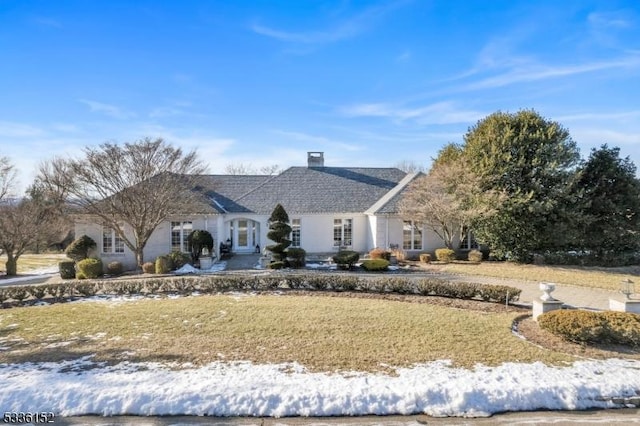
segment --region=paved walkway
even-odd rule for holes
[[[623,296],[618,292],[608,290],[574,286],[566,284],[556,284],[556,289],[552,294],[553,297],[565,303],[565,305],[577,308],[604,310],[609,309],[609,298],[614,298],[622,300]],[[475,276],[435,274],[444,278],[460,281],[464,281],[475,282],[485,284],[496,284],[507,285],[518,288],[522,290],[519,301],[522,304],[531,305],[534,300],[540,297],[543,293],[539,288],[539,281],[528,281]]]

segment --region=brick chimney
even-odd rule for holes
[[[309,168],[316,167],[324,167],[324,153],[322,152],[308,152],[308,166]]]

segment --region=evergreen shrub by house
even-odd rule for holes
[[[171,261],[170,270],[174,270],[179,269],[191,261],[191,255],[187,254],[177,251],[173,251],[168,255]]]
[[[142,266],[143,273],[147,274],[151,274],[155,273],[155,264],[152,262],[145,262]]]
[[[288,263],[290,267],[295,268],[300,268],[305,266],[306,262],[306,252],[304,249],[296,247],[290,247],[286,252],[286,258]]]
[[[447,248],[440,248],[435,250],[436,259],[439,261],[448,263],[454,261],[456,258],[455,251],[451,249]]]
[[[75,278],[76,274],[75,267],[75,262],[71,260],[69,261],[62,261],[58,263],[60,276],[63,279],[71,279]]]
[[[172,269],[172,265],[173,265],[171,258],[171,257],[163,255],[164,256],[158,256],[158,258],[156,258],[155,265],[155,273],[158,274],[165,274],[169,273]]]
[[[372,259],[364,260],[361,265],[364,270],[368,271],[382,271],[387,270],[389,265],[389,261],[382,258],[378,258],[376,259]]]
[[[481,263],[483,256],[482,252],[476,249],[474,249],[468,252],[468,260],[471,262]]]
[[[600,312],[581,310],[555,310],[544,314],[538,317],[540,327],[569,341],[577,343],[606,343],[626,345],[634,347],[640,347],[640,314],[610,311]]]
[[[285,262],[281,261],[277,261],[267,264],[267,268],[270,269],[278,270],[279,269],[283,269],[285,266]]]
[[[337,264],[340,269],[351,269],[354,264],[358,262],[360,256],[358,252],[353,251],[349,250],[342,250],[332,257],[333,261]]]
[[[270,252],[274,262],[286,262],[286,250],[291,244],[291,240],[287,239],[291,233],[292,229],[289,223],[289,218],[287,212],[281,204],[277,204],[268,220],[269,230],[267,234],[268,239],[274,242],[276,244],[269,245],[265,248]]]
[[[107,264],[107,273],[110,275],[115,275],[113,276],[121,275],[123,272],[123,266],[121,262],[117,261],[113,261]]]
[[[431,261],[431,255],[428,253],[421,253],[419,256],[420,262],[423,263],[430,263]]]
[[[389,261],[391,257],[391,252],[380,248],[375,248],[369,252],[369,257],[372,259],[383,259]]]
[[[90,258],[79,261],[77,264],[78,274],[85,278],[92,279],[97,278],[103,275],[103,262],[99,259],[93,258]]]
[[[73,260],[77,262],[84,259],[88,258],[89,252],[93,249],[97,247],[96,243],[93,239],[86,235],[82,235],[82,236],[73,241],[66,249],[65,252],[66,256]]]

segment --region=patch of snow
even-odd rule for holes
[[[473,369],[452,368],[447,361],[432,362],[408,368],[398,368],[395,375],[355,372],[346,374],[309,372],[299,364],[258,365],[247,362],[215,362],[196,369],[184,364],[174,366],[155,363],[122,363],[114,365],[98,364],[85,359],[56,363],[0,364],[0,411],[51,411],[64,416],[89,414],[112,415],[199,415],[222,416],[313,416],[409,414],[424,413],[433,416],[454,416],[481,417],[504,411],[557,410],[574,410],[621,407],[606,398],[634,396],[640,387],[640,361],[615,359],[577,362],[569,366],[551,367],[538,362],[530,364],[508,363],[494,367],[478,365]]]
[[[185,264],[185,265],[178,269],[174,271],[174,274],[182,275],[185,274],[194,274],[200,271],[200,270],[189,264]]]

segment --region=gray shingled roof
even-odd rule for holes
[[[277,203],[282,204],[289,214],[316,213],[333,213],[364,212],[402,180],[406,173],[396,168],[352,168],[330,167],[291,167],[280,174],[265,181],[248,193],[234,200],[236,204],[252,212],[262,214],[270,214]]]
[[[399,209],[399,202],[411,187],[411,183],[415,182],[419,178],[425,175],[422,173],[418,173],[407,186],[406,186],[395,195],[386,203],[380,208],[375,213],[388,214],[393,214],[398,213]]]
[[[273,177],[264,175],[203,175],[198,177],[198,183],[196,189],[204,195],[203,200],[213,209],[212,212],[224,213],[225,212],[250,212],[252,211],[235,201]]]

